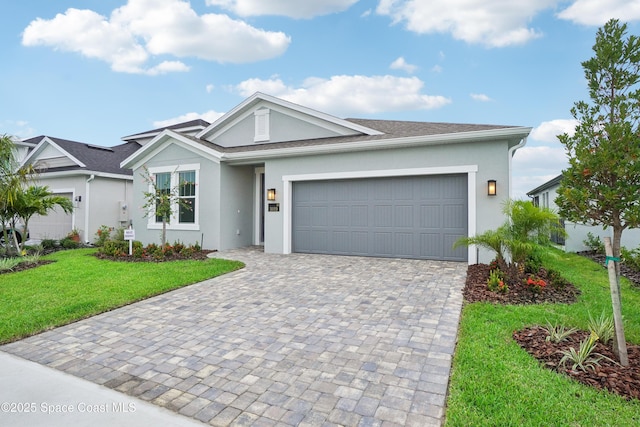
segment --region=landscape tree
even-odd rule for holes
[[[15,236],[9,236],[9,226],[14,220],[13,206],[17,201],[19,193],[22,189],[30,180],[32,170],[29,168],[21,168],[16,158],[15,144],[11,137],[7,135],[0,135],[0,226],[2,226],[1,237],[8,252],[11,247],[12,241],[15,242]],[[18,248],[16,243],[16,250]]]
[[[619,282],[614,279],[620,274],[619,265],[622,232],[628,228],[637,228],[640,223],[640,39],[632,35],[627,37],[627,25],[613,19],[598,30],[593,48],[594,56],[582,64],[588,85],[590,102],[578,100],[570,111],[578,123],[573,135],[565,134],[558,136],[569,157],[569,167],[564,171],[556,202],[563,217],[573,222],[597,225],[612,229],[612,254],[615,266],[611,291],[615,326],[614,347],[622,365],[628,365],[619,296]]]
[[[582,63],[589,90],[590,101],[577,101],[570,112],[578,122],[573,135],[566,133],[558,136],[568,155],[569,167],[564,171],[556,202],[561,216],[573,222],[611,227],[613,233],[612,244],[614,257],[620,257],[622,231],[628,228],[637,228],[640,224],[640,104],[640,40],[635,35],[627,36],[627,25],[613,19],[597,31],[593,57]]]

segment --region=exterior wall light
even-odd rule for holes
[[[495,196],[497,195],[497,191],[496,180],[488,180],[487,185],[487,191],[489,196]]]
[[[272,188],[267,190],[267,200],[270,201],[275,201],[276,199],[276,189],[274,188]]]

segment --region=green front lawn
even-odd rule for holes
[[[143,262],[117,262],[98,259],[93,256],[95,249],[79,249],[58,252],[42,258],[57,261],[30,270],[0,275],[0,343],[8,342],[103,312],[165,292],[223,274],[244,267],[241,262],[216,259],[153,263]]]
[[[640,401],[628,401],[612,393],[595,390],[542,367],[512,339],[512,332],[533,325],[546,325],[547,321],[556,322],[586,330],[590,314],[596,318],[605,309],[609,316],[612,311],[607,272],[599,265],[578,255],[552,250],[545,256],[545,265],[558,271],[583,291],[577,303],[570,305],[552,304],[521,306],[506,306],[483,303],[468,304],[464,306],[460,325],[459,338],[454,358],[446,416],[446,426],[640,426]],[[640,344],[640,289],[631,287],[630,283],[623,278],[622,289],[623,313],[627,343]]]

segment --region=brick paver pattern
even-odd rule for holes
[[[461,308],[466,263],[298,254],[285,255],[267,254],[255,248],[218,252],[216,256],[244,261],[246,268],[0,347],[5,351],[145,400],[214,426],[440,426],[443,421],[446,395]]]

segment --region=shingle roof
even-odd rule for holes
[[[235,152],[254,151],[285,148],[335,144],[350,142],[359,142],[421,136],[440,135],[500,129],[519,128],[516,126],[448,123],[383,120],[359,119],[350,118],[344,120],[376,130],[383,133],[376,135],[366,135],[362,134],[346,136],[327,137],[314,139],[279,142],[271,142],[233,147],[226,147],[187,135],[183,136],[205,146],[213,148],[217,151],[231,153]]]
[[[211,124],[205,120],[199,119],[193,120],[176,124],[162,127],[126,136],[121,139],[125,140],[134,139],[141,136],[146,135],[153,134],[157,134],[166,129],[170,129],[172,130],[189,128],[196,127],[202,127],[203,129],[209,126]]]
[[[561,182],[563,175],[561,174],[530,191],[526,193],[529,197],[530,196],[534,194],[539,193],[545,190],[553,187],[557,185]]]
[[[47,169],[47,172],[71,170],[83,170],[95,172],[109,173],[127,175],[132,175],[131,169],[124,169],[120,167],[120,163],[136,151],[142,146],[136,142],[130,142],[111,147],[107,147],[94,145],[73,141],[52,137],[47,137],[52,141],[72,156],[84,164],[84,168],[78,166],[53,168]],[[31,138],[40,140],[46,136]]]

